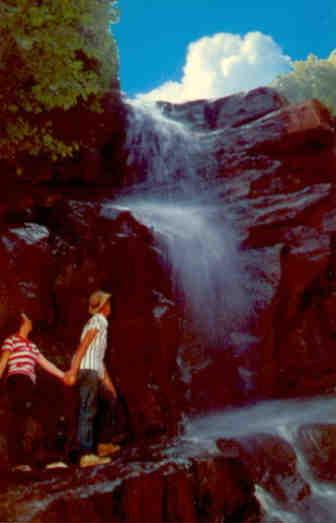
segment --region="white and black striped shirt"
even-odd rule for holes
[[[91,317],[84,327],[81,336],[81,342],[89,330],[97,330],[98,332],[89,346],[80,364],[80,369],[91,370],[97,371],[100,376],[103,377],[104,371],[104,366],[103,362],[107,346],[107,336],[108,322],[105,316],[99,313],[97,313]]]

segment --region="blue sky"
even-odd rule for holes
[[[168,81],[181,81],[182,70],[185,63],[188,44],[206,36],[211,36],[217,33],[231,33],[243,36],[250,31],[257,31],[270,36],[282,49],[284,54],[294,59],[305,58],[310,51],[321,57],[327,56],[336,46],[336,5],[334,0],[323,0],[311,2],[310,0],[284,0],[272,6],[270,0],[257,0],[253,2],[246,0],[118,0],[121,13],[121,20],[113,29],[118,43],[120,55],[120,73],[122,88],[130,96],[149,91]]]

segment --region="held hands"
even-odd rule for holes
[[[64,372],[63,381],[66,386],[72,386],[76,383],[77,379],[76,372],[70,368],[68,371]],[[111,380],[105,375],[103,381],[103,383],[106,389],[110,392],[114,399],[115,401],[117,398],[117,392]]]
[[[68,386],[73,386],[76,382],[76,377],[74,372],[70,369],[64,373],[63,383]]]

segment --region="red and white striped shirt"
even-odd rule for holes
[[[40,353],[36,345],[29,340],[19,335],[15,334],[5,339],[0,351],[9,351],[10,355],[8,361],[8,376],[16,374],[23,374],[27,376],[35,383],[36,379],[36,375],[35,368],[37,359]]]

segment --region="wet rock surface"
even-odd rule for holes
[[[302,426],[297,435],[297,441],[300,446],[307,457],[310,466],[314,477],[318,480],[335,482],[335,456],[336,450],[335,439],[336,425],[331,423],[329,424],[316,424]]]
[[[37,472],[24,478],[19,476],[6,483],[2,480],[2,492],[0,496],[0,516],[2,521],[20,521],[82,522],[86,521],[109,522],[135,521],[140,522],[178,521],[182,522],[223,520],[228,521],[256,521],[259,514],[259,507],[254,497],[254,485],[244,465],[238,459],[228,459],[206,455],[184,457],[180,454],[179,459],[165,458],[162,454],[154,459],[147,450],[147,461],[138,461],[135,449],[131,455],[125,453],[109,465],[96,467],[92,469],[73,469]],[[194,449],[194,454],[199,453],[198,449]]]
[[[0,200],[0,334],[2,339],[14,328],[16,313],[25,310],[35,322],[34,337],[43,353],[63,368],[67,368],[87,315],[87,296],[99,286],[112,291],[113,299],[108,365],[120,393],[119,415],[112,429],[116,436],[123,432],[130,448],[134,445],[146,449],[148,438],[179,433],[183,416],[245,403],[253,399],[312,395],[330,390],[336,383],[335,333],[336,215],[335,169],[336,165],[335,130],[330,115],[318,102],[312,101],[293,107],[271,90],[260,89],[246,95],[239,95],[212,102],[201,101],[177,106],[162,104],[163,114],[187,124],[199,142],[205,165],[210,161],[215,164],[215,191],[225,214],[230,214],[252,282],[249,292],[259,296],[254,317],[229,344],[205,341],[186,320],[183,300],[176,291],[169,262],[151,230],[118,204],[119,187],[144,179],[143,162],[127,162],[127,103],[109,107],[100,143],[77,162],[73,180],[67,175],[75,165],[59,166],[59,174],[37,176],[34,184],[8,182]],[[93,521],[207,521],[225,517],[225,521],[253,521],[258,511],[252,488],[254,482],[262,485],[281,501],[302,499],[309,493],[303,480],[297,473],[292,449],[285,442],[262,435],[242,443],[245,459],[232,455],[223,460],[195,459],[183,467],[177,462],[146,465],[147,457],[132,465],[127,454],[110,467],[87,474],[76,469],[47,479],[36,477],[34,483],[6,485],[7,509],[2,501],[3,521],[83,521],[83,516]],[[41,374],[38,381],[36,419],[28,431],[27,446],[31,445],[39,467],[53,457],[64,456],[75,404],[74,391],[65,391],[57,383]],[[312,457],[310,464],[320,478],[333,480],[333,430],[329,427],[307,427],[299,436]],[[8,410],[2,393],[0,411],[2,427],[6,427]],[[2,434],[0,444],[1,462],[6,465],[6,445]],[[326,454],[315,453],[315,440]],[[118,109],[119,125],[110,122]],[[51,186],[43,185],[46,178],[55,180]]]
[[[217,440],[217,447],[225,457],[231,455],[241,460],[247,468],[251,476],[256,484],[265,489],[279,503],[284,507],[299,506],[302,501],[309,498],[311,491],[310,486],[302,476],[298,469],[297,456],[296,452],[293,446],[282,438],[274,434],[264,434],[260,433],[252,436],[243,437],[238,440],[229,440],[221,439]]]

